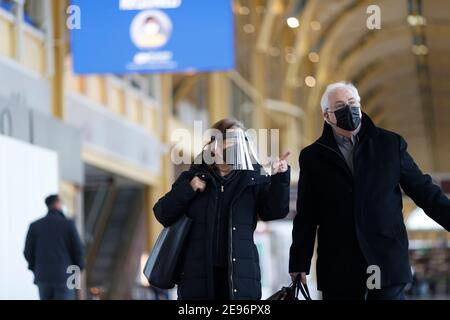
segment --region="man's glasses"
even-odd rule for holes
[[[340,109],[345,108],[348,104],[351,107],[356,107],[360,108],[361,107],[359,102],[355,100],[350,100],[346,103],[342,102],[335,105],[335,109],[334,111],[330,111],[330,108],[328,108],[327,112],[333,113],[340,110]]]

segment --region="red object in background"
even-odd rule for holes
[[[447,194],[450,194],[450,179],[446,180],[442,180],[441,183],[441,187],[443,191]]]

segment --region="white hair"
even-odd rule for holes
[[[357,89],[352,83],[344,81],[340,81],[342,82],[331,83],[333,84],[328,85],[321,99],[321,103],[322,113],[326,112],[326,110],[330,108],[330,106],[329,95],[338,89],[344,88],[350,90],[359,103],[361,99],[360,97]]]

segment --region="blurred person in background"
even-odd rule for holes
[[[195,161],[189,170],[181,173],[169,192],[156,203],[154,210],[156,218],[166,227],[171,225],[184,213],[193,220],[180,267],[181,272],[178,284],[178,299],[183,300],[201,299],[214,300],[242,299],[253,300],[261,298],[261,278],[258,254],[253,238],[258,218],[266,221],[284,218],[288,214],[289,204],[290,168],[286,160],[289,152],[272,164],[272,175],[262,174],[262,166],[255,161],[250,165],[243,163],[244,159],[257,158],[250,149],[243,124],[233,119],[223,119],[212,126],[220,137],[213,136],[200,155],[200,161]],[[213,155],[214,163],[204,161]],[[240,160],[236,159],[235,154],[244,155]]]
[[[66,218],[63,212],[63,207],[61,199],[58,195],[50,195],[45,200],[48,210],[48,212],[46,216],[34,222],[30,225],[26,239],[24,254],[28,263],[28,267],[34,274],[34,282],[38,287],[41,300],[71,300],[75,298],[75,292],[69,288],[67,281],[69,276],[68,269],[69,266],[78,266],[81,271],[84,267],[83,247],[77,231],[74,222]]]
[[[300,275],[304,283],[309,272],[315,244],[316,230],[318,234],[317,267],[318,289],[322,291],[323,299],[387,300],[404,299],[404,287],[412,281],[408,250],[408,240],[402,212],[402,189],[428,216],[450,231],[450,201],[438,186],[433,183],[431,177],[422,173],[408,152],[405,140],[398,134],[376,127],[368,115],[362,112],[358,90],[351,83],[339,82],[328,86],[322,98],[321,105],[325,122],[322,135],[316,142],[302,150],[299,157],[300,169],[297,204],[297,213],[293,225],[293,240],[290,253],[290,272],[293,279]],[[379,267],[380,288],[368,290],[367,278],[374,273],[368,271],[368,266]]]

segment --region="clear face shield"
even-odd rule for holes
[[[227,129],[225,140],[221,140],[213,136],[211,149],[215,154],[215,164],[227,164],[232,166],[233,170],[255,170],[254,165],[259,163],[258,157],[255,149],[252,143],[242,129],[237,128],[235,129]]]

